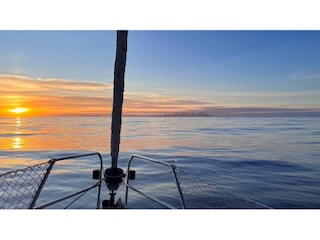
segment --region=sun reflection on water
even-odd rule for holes
[[[21,127],[21,122],[19,117],[16,118],[15,127]]]
[[[22,146],[22,139],[19,137],[15,137],[17,138],[13,138],[12,148],[13,147],[15,149],[20,149]]]
[[[12,140],[12,148],[15,149],[21,149],[23,147],[24,139],[23,139],[20,137],[13,137]],[[14,124],[15,128],[14,135],[18,135],[22,134],[21,129],[20,129],[22,125],[21,122],[21,120],[18,116],[15,120],[15,126]]]

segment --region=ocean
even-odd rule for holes
[[[277,209],[320,209],[320,118],[249,117],[123,117],[119,160],[118,167],[125,168],[132,153],[174,164],[185,171],[208,182],[234,193]],[[93,152],[101,152],[103,159],[104,168],[110,167],[110,133],[111,119],[107,117],[56,117],[34,118],[0,118],[0,174],[47,161],[52,157],[72,155]],[[94,183],[91,170],[99,168],[99,159],[90,157],[62,162],[54,168],[40,196],[36,205],[41,204]],[[132,169],[136,170],[136,179],[131,182],[149,193],[169,201],[173,205],[177,204],[167,173],[160,167],[137,161],[132,164]],[[92,193],[85,194],[72,208],[88,209],[95,208],[97,191],[92,189]],[[134,192],[129,192],[128,207],[133,208],[157,208]],[[101,199],[109,199],[107,189],[103,187]],[[124,199],[124,190],[120,188],[115,198]],[[63,208],[64,204],[57,204],[51,208]]]

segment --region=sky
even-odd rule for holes
[[[262,30],[258,31],[194,30],[130,30],[128,36],[128,47],[125,80],[124,115],[137,116],[150,116],[183,112],[205,112],[214,116],[289,116],[293,115],[320,116],[320,31],[272,31]],[[17,114],[28,116],[58,116],[62,115],[91,116],[110,115],[112,107],[112,89],[116,42],[116,31],[86,30],[78,31],[72,30],[56,31],[52,30],[24,31],[13,30],[9,31],[0,30],[0,116],[13,116]],[[29,111],[21,113],[12,112],[16,108],[24,108]]]

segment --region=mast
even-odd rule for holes
[[[117,169],[117,165],[119,149],[122,119],[122,106],[123,102],[124,82],[125,71],[127,51],[127,41],[128,31],[117,31],[117,40],[116,55],[114,71],[114,80],[113,103],[112,119],[111,128],[111,152],[112,162],[111,166],[112,170]]]
[[[109,190],[110,199],[102,201],[103,208],[124,208],[120,198],[115,204],[115,198],[116,192],[122,182],[122,179],[125,175],[123,170],[117,167],[118,157],[120,142],[120,138],[122,119],[123,91],[124,93],[124,81],[126,61],[127,51],[127,41],[128,31],[117,31],[117,38],[116,55],[114,71],[114,79],[113,102],[112,120],[111,127],[111,167],[105,170],[104,174],[106,183]]]

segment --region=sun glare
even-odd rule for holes
[[[16,109],[12,109],[9,111],[17,114],[18,114],[26,112],[30,109],[27,108],[14,108]]]

